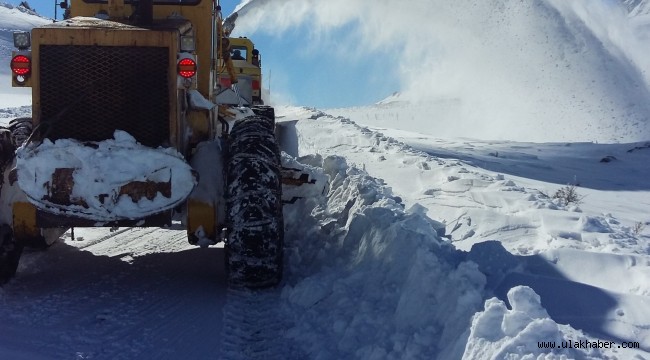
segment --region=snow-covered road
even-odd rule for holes
[[[190,249],[183,232],[151,228],[124,228],[117,231],[75,229],[76,240],[71,240],[68,232],[64,238],[46,251],[31,252],[23,256],[20,266],[20,277],[2,289],[0,312],[0,354],[3,359],[106,359],[159,358],[204,358],[219,351],[223,317],[221,311],[226,301],[226,289],[223,273],[223,249]]]

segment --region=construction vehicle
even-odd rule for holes
[[[261,56],[249,38],[229,38],[234,22],[223,20],[219,0],[73,0],[60,3],[66,10],[66,19],[13,35],[16,48],[11,60],[13,87],[32,87],[32,117],[16,119],[0,130],[0,161],[2,168],[0,200],[0,283],[5,283],[15,275],[23,247],[46,247],[68,229],[79,227],[166,227],[179,222],[186,227],[189,243],[208,246],[224,240],[228,281],[234,286],[259,287],[275,286],[282,278],[283,248],[282,184],[279,148],[274,133],[274,108],[263,105],[261,93]],[[233,60],[234,50],[245,54]]]

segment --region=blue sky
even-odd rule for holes
[[[331,107],[343,107],[375,103],[398,90],[398,85],[390,64],[391,60],[378,54],[367,56],[357,55],[354,48],[343,49],[344,54],[334,53],[329,49],[311,45],[309,36],[304,36],[303,25],[296,29],[287,31],[281,37],[260,31],[250,36],[260,50],[263,57],[263,65],[266,75],[265,86],[268,87],[269,71],[271,80],[271,92],[279,91],[282,98],[288,98],[297,105],[313,106],[318,108]]]
[[[262,54],[264,77],[264,87],[271,87],[271,96],[274,102],[322,108],[345,107],[372,104],[399,90],[399,84],[394,61],[380,50],[366,51],[359,51],[348,41],[339,45],[331,43],[331,39],[350,37],[350,33],[358,30],[354,23],[338,26],[328,29],[324,39],[310,29],[307,21],[302,21],[280,31],[272,30],[265,26],[248,28],[255,30],[246,33],[236,32],[238,36],[246,36],[252,39]],[[29,4],[42,16],[54,17],[54,0],[28,0]],[[239,1],[221,1],[224,17],[232,12]],[[18,4],[21,0],[8,0],[9,3]],[[320,46],[319,41],[326,41],[328,46]],[[62,12],[60,8],[58,14],[60,19]],[[278,21],[271,17],[270,22]],[[365,44],[358,44],[362,49]]]

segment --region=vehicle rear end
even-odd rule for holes
[[[231,79],[235,78],[237,82],[235,86],[237,87],[239,94],[248,104],[255,105],[264,105],[261,88],[262,82],[262,73],[261,68],[262,64],[261,55],[258,49],[256,49],[252,41],[244,36],[238,38],[228,38],[230,53],[230,57],[232,61],[232,66],[236,75],[235,77],[228,73],[226,63],[222,60],[219,61],[218,84],[219,90],[217,92],[230,89],[233,84]]]
[[[181,21],[160,23],[158,29],[154,30],[91,18],[76,18],[34,29],[32,51],[34,95],[33,122],[35,126],[41,125],[48,130],[40,132],[42,137],[53,141],[68,138],[84,141],[99,141],[112,138],[114,130],[119,129],[129,132],[141,144],[152,147],[176,145],[178,117],[176,79],[176,59],[178,54],[179,30],[190,25]]]
[[[198,80],[195,34],[201,32],[208,49],[205,58],[210,59],[211,13],[200,7],[212,8],[212,3],[199,1],[155,2],[142,1],[133,3],[74,0],[69,19],[34,28],[25,43],[17,42],[19,49],[14,53],[13,87],[32,87],[33,106],[31,122],[25,122],[33,131],[26,144],[16,152],[16,159],[5,174],[3,193],[10,193],[9,188],[20,188],[21,195],[2,196],[3,202],[4,223],[13,223],[14,236],[26,244],[43,242],[44,229],[83,226],[169,226],[176,211],[183,207],[197,180],[187,160],[192,144],[208,137],[210,113],[189,109],[187,103],[188,92],[202,88],[209,97],[208,82]],[[208,79],[209,66],[205,66],[203,78]],[[202,125],[192,130],[191,121]]]
[[[18,154],[16,178],[20,187],[32,201],[14,204],[14,218],[31,224],[31,233],[36,234],[38,228],[85,226],[99,223],[112,225],[133,224],[161,226],[171,224],[171,210],[189,195],[171,196],[172,181],[188,180],[186,176],[175,179],[178,168],[168,165],[164,159],[161,172],[148,174],[138,171],[123,176],[116,181],[110,170],[124,173],[140,166],[132,162],[146,149],[167,148],[182,150],[181,103],[177,99],[183,96],[184,88],[179,89],[177,67],[181,34],[192,27],[186,20],[168,20],[152,23],[147,28],[94,18],[78,17],[34,29],[32,33],[32,72],[30,80],[33,88],[33,126],[35,130],[30,141]],[[112,148],[119,148],[123,159],[111,159],[109,167],[94,167],[89,175],[79,164],[110,160],[100,153],[104,141],[113,141]],[[125,194],[137,205],[143,198],[156,203],[140,213],[135,209],[119,212],[116,206]],[[104,181],[105,188],[88,191],[86,182],[90,178],[96,182]],[[51,158],[43,157],[42,147],[47,145]],[[185,163],[181,156],[176,156],[176,163]],[[84,159],[80,153],[88,153],[89,159]],[[165,196],[170,202],[156,199]],[[109,173],[99,173],[93,178],[92,171]],[[125,142],[123,133],[131,137]],[[49,144],[63,144],[56,148]]]
[[[261,105],[261,74],[259,55],[248,38],[232,39],[247,50],[247,57],[238,61],[230,58],[230,40],[223,30],[219,1],[197,0],[73,0],[66,20],[32,29],[31,36],[15,42],[18,48],[12,63],[14,86],[32,87],[33,118],[15,123],[16,129],[0,129],[0,149],[8,138],[16,151],[0,151],[11,156],[1,164],[4,183],[0,191],[0,286],[15,274],[22,246],[32,244],[47,244],[47,234],[72,227],[170,226],[174,217],[183,221],[190,243],[204,246],[224,241],[229,282],[238,286],[258,287],[273,286],[281,280],[283,264],[283,243],[282,180],[280,151],[274,133],[274,108]],[[241,95],[244,79],[248,79],[249,98],[244,100]],[[232,86],[225,90],[218,87],[226,73]],[[226,101],[221,97],[225,92],[233,96]],[[30,135],[18,142],[18,133]]]

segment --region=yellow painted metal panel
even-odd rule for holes
[[[217,238],[216,207],[212,204],[199,201],[191,198],[187,203],[187,232],[190,239],[195,238],[196,234],[199,229],[202,229],[205,237],[216,242]]]
[[[32,50],[33,67],[32,73],[33,83],[33,121],[35,126],[40,123],[41,103],[39,96],[40,92],[39,69],[40,45],[68,45],[91,46],[132,46],[167,47],[169,51],[170,67],[168,72],[169,114],[170,143],[176,145],[178,140],[177,127],[178,108],[177,93],[177,75],[176,66],[179,49],[179,31],[168,29],[149,30],[134,26],[119,24],[113,25],[109,22],[91,19],[71,19],[65,22],[56,23],[33,29],[32,34],[33,45]],[[189,28],[188,24],[183,21],[169,22],[179,28]]]
[[[25,202],[15,202],[13,205],[13,226],[14,236],[18,239],[27,241],[30,239],[36,239],[41,237],[40,229],[37,225],[36,218],[36,209],[32,204]]]
[[[194,33],[196,40],[196,54],[198,57],[198,89],[206,98],[210,98],[212,90],[210,87],[210,66],[212,43],[212,29],[213,21],[212,1],[207,0],[203,0],[195,5],[154,5],[153,14],[153,21],[173,17],[187,19],[192,23]],[[89,17],[94,17],[98,12],[103,11],[108,13],[108,4],[99,4],[87,3],[81,0],[72,0],[70,8],[72,17],[78,16]],[[132,5],[126,4],[125,9],[127,16],[133,14],[134,8]],[[128,22],[128,19],[110,19],[122,22]]]
[[[211,125],[208,119],[209,115],[208,111],[189,111],[188,114],[188,124],[192,130],[191,135],[189,142],[190,144],[195,145],[202,141],[206,141],[211,139]]]

